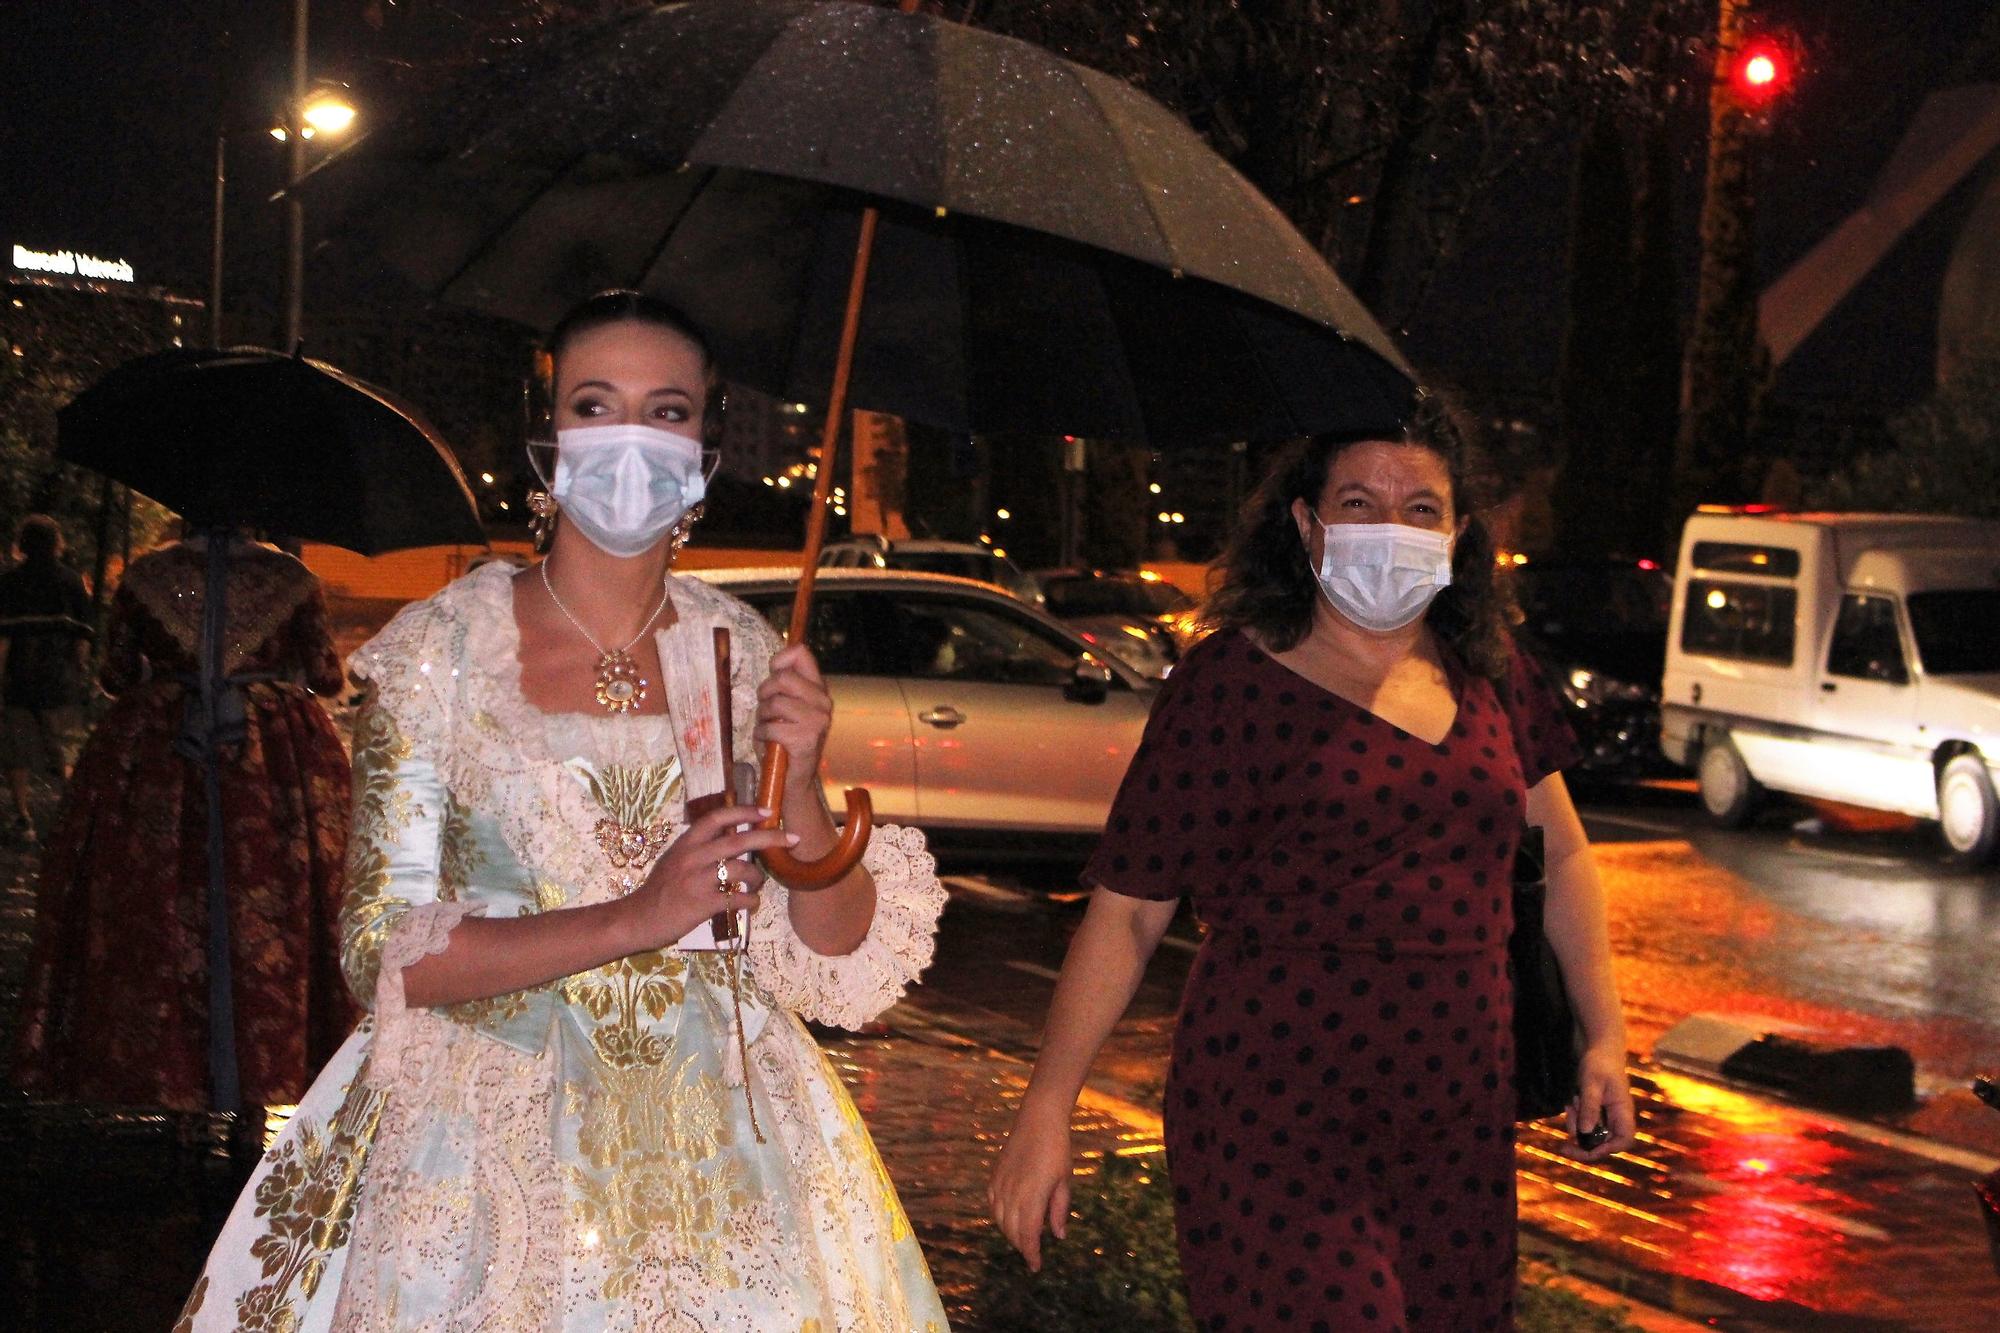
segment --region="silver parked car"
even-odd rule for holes
[[[1070,629],[989,585],[965,579],[908,572],[822,568],[808,639],[834,694],[836,714],[824,774],[837,810],[840,788],[866,785],[882,821],[920,825],[945,845],[978,844],[997,851],[1071,851],[1074,838],[1097,836],[1145,726],[1156,686],[1121,662],[1101,656]],[[798,574],[792,570],[707,570],[695,575],[753,605],[783,632]],[[992,840],[993,833],[1071,836]]]

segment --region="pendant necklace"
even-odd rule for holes
[[[546,559],[540,565],[542,583],[554,605],[598,654],[595,677],[595,697],[599,706],[612,715],[622,715],[637,709],[647,697],[649,682],[641,675],[639,665],[630,652],[666,608],[669,598],[668,585],[663,581],[661,601],[639,631],[623,648],[607,651],[562,601],[553,588],[547,571],[550,561]]]

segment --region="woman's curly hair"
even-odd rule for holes
[[[1394,437],[1372,435],[1316,435],[1292,442],[1275,456],[1263,481],[1244,504],[1233,533],[1216,567],[1219,577],[1202,613],[1208,628],[1249,630],[1274,652],[1295,647],[1308,633],[1320,587],[1291,511],[1295,499],[1316,510],[1334,460],[1347,446]],[[1467,521],[1454,549],[1451,584],[1437,595],[1426,612],[1427,625],[1473,672],[1491,679],[1503,679],[1507,670],[1508,601],[1496,578],[1496,548],[1482,514],[1492,501],[1492,478],[1440,399],[1423,394],[1399,439],[1429,449],[1443,460],[1450,476],[1452,509]]]

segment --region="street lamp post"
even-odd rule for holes
[[[302,336],[304,247],[303,205],[295,189],[305,171],[305,141],[319,134],[337,135],[349,128],[358,113],[346,97],[331,89],[315,94],[309,89],[307,40],[309,0],[295,0],[290,96],[286,99],[281,124],[271,129],[271,134],[286,145],[288,187],[284,196],[286,243],[282,277],[283,346],[296,349]],[[230,126],[226,99],[219,99],[213,159],[211,248],[208,305],[208,336],[211,346],[221,346],[223,339],[223,309],[227,154]],[[228,56],[228,33],[223,30],[217,56],[219,67]]]
[[[304,208],[297,187],[305,173],[306,108],[308,93],[308,54],[309,0],[294,0],[290,94],[285,109],[288,160],[285,217],[284,321],[281,349],[286,352],[296,351],[302,337],[304,259]]]

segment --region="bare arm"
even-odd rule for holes
[[[1072,940],[1051,1001],[1041,1047],[1029,1085],[988,1192],[992,1216],[1034,1270],[1039,1270],[1041,1229],[1046,1221],[1060,1239],[1066,1230],[1071,1162],[1069,1118],[1096,1054],[1129,1005],[1150,960],[1178,908],[1178,900],[1147,901],[1099,888],[1093,893],[1083,922]]]
[[[1628,1038],[1612,962],[1604,894],[1581,823],[1561,775],[1553,774],[1528,791],[1527,820],[1544,829],[1547,879],[1545,930],[1558,958],[1583,1037],[1578,1100],[1571,1110],[1572,1130],[1608,1123],[1612,1139],[1596,1150],[1572,1154],[1590,1161],[1630,1147],[1636,1120],[1627,1075]]]
[[[772,674],[760,688],[755,739],[761,743],[775,740],[784,746],[789,760],[783,802],[784,828],[798,837],[795,855],[813,861],[833,849],[839,834],[824,799],[820,776],[820,759],[832,719],[832,701],[811,654],[798,646],[780,652],[772,658]],[[789,894],[786,910],[795,933],[814,952],[828,956],[852,953],[866,939],[876,911],[876,886],[869,872],[858,863],[845,877],[823,889]]]

